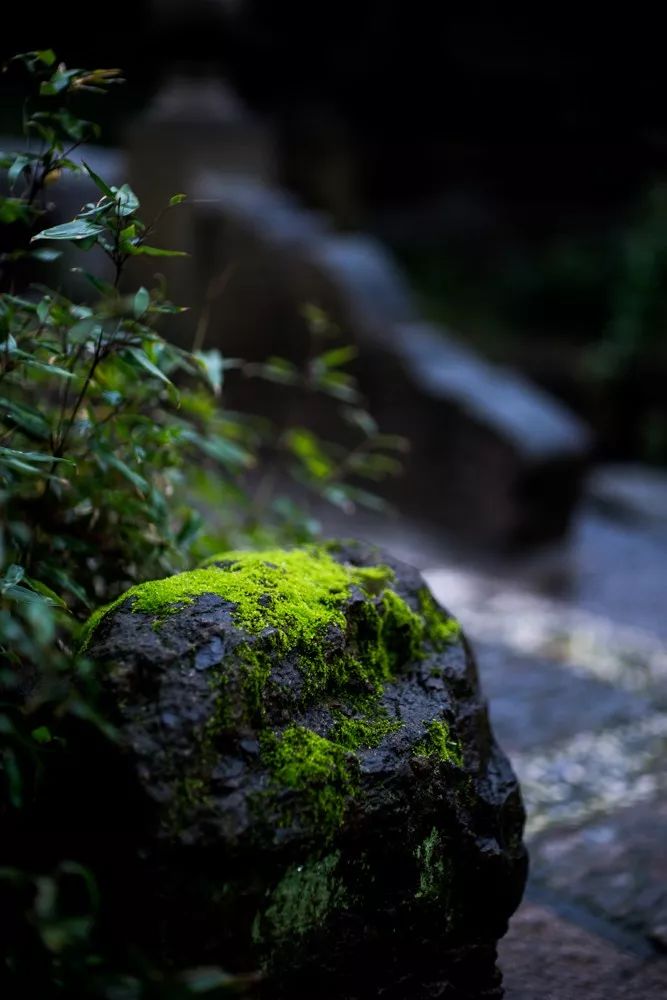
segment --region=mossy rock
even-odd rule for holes
[[[128,807],[120,800],[109,805],[120,850],[110,850],[107,865],[118,901],[131,871],[132,932],[150,953],[176,967],[218,965],[232,972],[260,973],[260,996],[320,995],[339,998],[500,996],[494,948],[522,894],[526,872],[522,808],[517,781],[491,733],[472,656],[456,621],[439,608],[418,573],[366,545],[330,543],[305,549],[226,553],[193,572],[136,587],[92,617],[81,643],[99,669],[121,737]],[[110,831],[88,831],[92,840],[107,845]],[[120,782],[114,778],[109,795],[117,796]]]

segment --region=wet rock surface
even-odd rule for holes
[[[266,594],[253,590],[253,609],[224,598],[226,583],[239,568],[233,559],[215,564],[215,593],[203,592],[160,611],[148,610],[140,588],[103,615],[92,632],[88,651],[100,667],[124,746],[123,766],[132,807],[111,807],[121,852],[108,859],[109,878],[122,900],[129,858],[135,912],[124,916],[143,945],[177,965],[219,965],[233,972],[261,974],[261,996],[305,995],[402,998],[502,996],[494,949],[522,895],[526,872],[522,805],[515,776],[491,733],[471,651],[453,621],[433,604],[420,574],[369,546],[336,547],[323,557],[351,581],[325,629],[303,630],[298,643],[281,633],[278,604],[291,572],[274,553],[265,560]],[[109,831],[88,831],[104,850]]]

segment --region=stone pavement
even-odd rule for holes
[[[508,753],[521,780],[527,812],[527,838],[531,859],[531,874],[525,899],[499,949],[508,1000],[567,1000],[574,997],[650,1000],[667,997],[667,574],[667,520],[630,521],[589,506],[581,514],[568,547],[548,559],[478,565],[454,553],[440,541],[407,525],[367,526],[366,535],[422,569],[436,596],[459,617],[474,647],[497,738]]]

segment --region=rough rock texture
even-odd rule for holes
[[[418,573],[365,546],[332,544],[320,549],[226,554],[199,571],[136,588],[91,620],[85,643],[100,668],[114,705],[125,748],[125,783],[107,778],[113,829],[97,832],[108,855],[109,880],[121,904],[126,892],[125,930],[159,956],[177,966],[218,964],[234,972],[260,972],[259,994],[264,997],[314,995],[343,998],[501,997],[494,949],[520,899],[526,874],[522,806],[516,778],[491,733],[472,655],[455,621],[438,609]]]

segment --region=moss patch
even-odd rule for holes
[[[398,720],[392,720],[386,717],[358,719],[345,717],[338,720],[332,730],[331,737],[339,745],[353,751],[359,749],[373,749],[379,746],[387,736],[401,729],[404,724]]]
[[[450,897],[451,865],[443,856],[440,834],[435,826],[429,834],[416,849],[415,853],[419,866],[419,887],[416,893],[416,898],[435,900]]]
[[[425,624],[422,618],[397,594],[392,590],[385,590],[381,598],[383,612],[381,626],[380,647],[386,657],[386,662],[383,666],[386,673],[391,676],[400,663],[419,659],[423,656],[422,645],[425,633]]]
[[[355,795],[357,786],[356,761],[345,748],[301,726],[291,726],[281,734],[265,733],[262,740],[262,756],[270,771],[272,783],[277,790],[290,789],[298,793],[296,809],[302,822],[311,827],[318,828],[325,837],[340,827],[348,801]],[[288,823],[295,818],[288,808],[283,822]]]
[[[255,922],[253,934],[256,943],[261,943],[264,939],[289,945],[324,926],[331,913],[345,905],[347,897],[345,887],[334,874],[340,858],[339,852],[334,852],[321,859],[304,864],[291,866],[271,894],[268,906]]]
[[[195,601],[198,596],[211,593],[234,605],[234,620],[239,627],[255,634],[271,626],[302,640],[312,639],[317,632],[335,622],[344,628],[345,620],[340,608],[352,584],[364,585],[364,571],[358,576],[353,568],[342,565],[321,549],[310,547],[305,549],[223,553],[208,560],[200,568],[160,580],[146,582],[132,587],[115,601],[94,613],[86,626],[84,644],[104,616],[128,601],[132,601],[132,610],[160,619]]]
[[[436,650],[441,650],[460,637],[461,631],[459,622],[454,618],[446,617],[426,586],[419,591],[419,600],[421,616],[424,624],[424,636]]]
[[[84,651],[101,620],[112,611],[128,603],[133,611],[152,617],[154,628],[205,593],[214,595],[229,603],[233,622],[250,637],[248,642],[236,644],[235,654],[242,666],[246,704],[251,718],[261,716],[264,694],[274,663],[294,651],[304,683],[304,695],[309,701],[327,691],[379,691],[403,664],[422,657],[424,642],[441,644],[457,632],[427,597],[421,598],[422,614],[415,611],[389,587],[395,575],[387,566],[357,567],[337,562],[325,547],[310,546],[299,549],[252,552],[234,551],[215,556],[199,569],[133,587],[115,601],[94,613],[85,628],[81,647]],[[345,655],[337,655],[326,643],[334,632],[346,637]],[[369,600],[355,604],[353,615],[346,616],[345,607],[356,587],[365,592]],[[216,672],[223,682],[224,664]]]
[[[422,740],[416,745],[413,751],[416,756],[433,757],[458,767],[463,766],[462,749],[460,743],[451,736],[449,727],[445,721],[433,720],[426,725],[426,733]]]
[[[219,664],[212,664],[208,677],[214,692],[210,717],[201,728],[198,753],[181,795],[183,809],[205,798],[211,768],[219,754],[219,738],[248,725],[256,731],[268,777],[268,789],[284,827],[297,821],[328,839],[342,823],[345,811],[358,790],[359,771],[358,751],[375,749],[403,723],[388,718],[380,700],[383,688],[405,664],[413,663],[458,636],[458,625],[444,617],[426,589],[419,593],[419,606],[414,610],[391,586],[395,575],[387,565],[360,567],[338,562],[324,545],[288,550],[234,551],[215,556],[197,570],[134,587],[90,618],[82,641],[85,649],[102,618],[121,607],[147,616],[158,630],[172,616],[204,595],[215,595],[225,602],[237,630]],[[278,706],[282,720],[327,697],[335,699],[342,708],[335,712],[325,736],[297,724],[273,730],[269,723],[271,706]],[[413,752],[460,765],[460,748],[443,723],[432,722]]]

